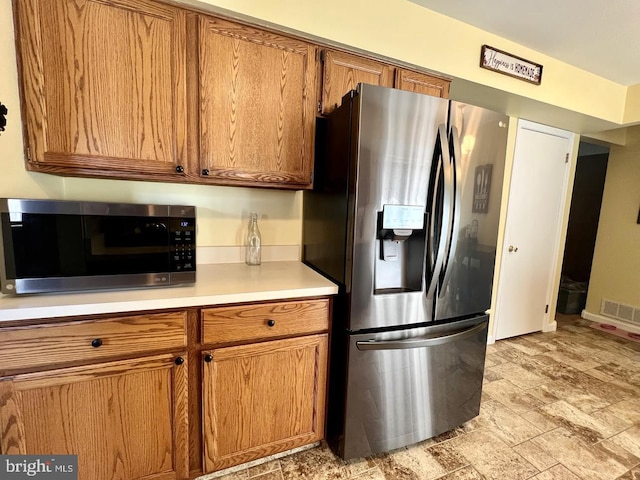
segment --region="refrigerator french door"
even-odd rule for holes
[[[461,133],[467,133],[465,121],[450,122],[450,102],[439,98],[371,85],[359,85],[324,122],[318,124],[314,190],[304,194],[304,262],[338,283],[341,290],[334,303],[327,435],[330,445],[345,459],[379,452],[413,443],[454,428],[478,414],[479,410],[488,321],[484,311],[490,307],[491,277],[479,272],[477,244],[469,240],[475,223],[480,223],[468,197],[481,197],[464,189],[474,184],[465,177],[476,170],[469,151],[462,152]],[[487,267],[491,257],[490,246],[482,266]]]

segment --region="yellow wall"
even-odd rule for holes
[[[640,84],[631,86],[627,88],[627,96],[625,104],[625,115],[623,119],[623,123],[627,124],[634,123],[638,123],[640,120]]]
[[[599,314],[601,298],[640,307],[640,226],[637,221],[640,204],[640,126],[628,129],[627,146],[613,146],[610,151],[600,218],[589,287],[586,309],[589,313]]]
[[[480,84],[518,96],[534,99],[545,104],[585,114],[619,124],[625,114],[627,88],[623,86],[469,25],[434,12],[406,0],[178,0],[183,3],[208,8],[222,8],[338,43],[347,45],[436,71],[461,80],[461,84]],[[538,86],[487,70],[479,68],[480,48],[484,43],[543,65],[542,84]],[[522,113],[521,118],[539,121]],[[627,111],[628,118],[634,117],[634,112]],[[640,107],[635,115],[640,121]]]

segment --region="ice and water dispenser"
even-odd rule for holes
[[[423,278],[423,267],[425,259],[425,244],[427,219],[424,206],[408,205],[392,205],[386,204],[378,214],[378,222],[376,246],[377,253],[375,263],[374,294],[386,294],[415,291],[421,291]]]

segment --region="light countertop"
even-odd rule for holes
[[[289,261],[285,262],[268,262],[258,266],[248,266],[242,263],[197,265],[197,282],[191,286],[153,288],[62,294],[47,294],[0,297],[0,321],[11,321],[58,317],[141,311],[147,310],[179,308],[270,300],[332,295],[337,293],[339,287],[300,262]]]

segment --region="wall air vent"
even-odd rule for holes
[[[609,300],[604,299],[602,300],[601,309],[601,314],[617,318],[619,304],[611,301]]]
[[[629,323],[633,323],[640,324],[640,306],[633,306],[615,302],[607,299],[602,299],[600,314],[610,317]]]
[[[634,308],[630,306],[620,304],[618,310],[618,317],[621,319],[631,322],[633,321],[633,318]]]

